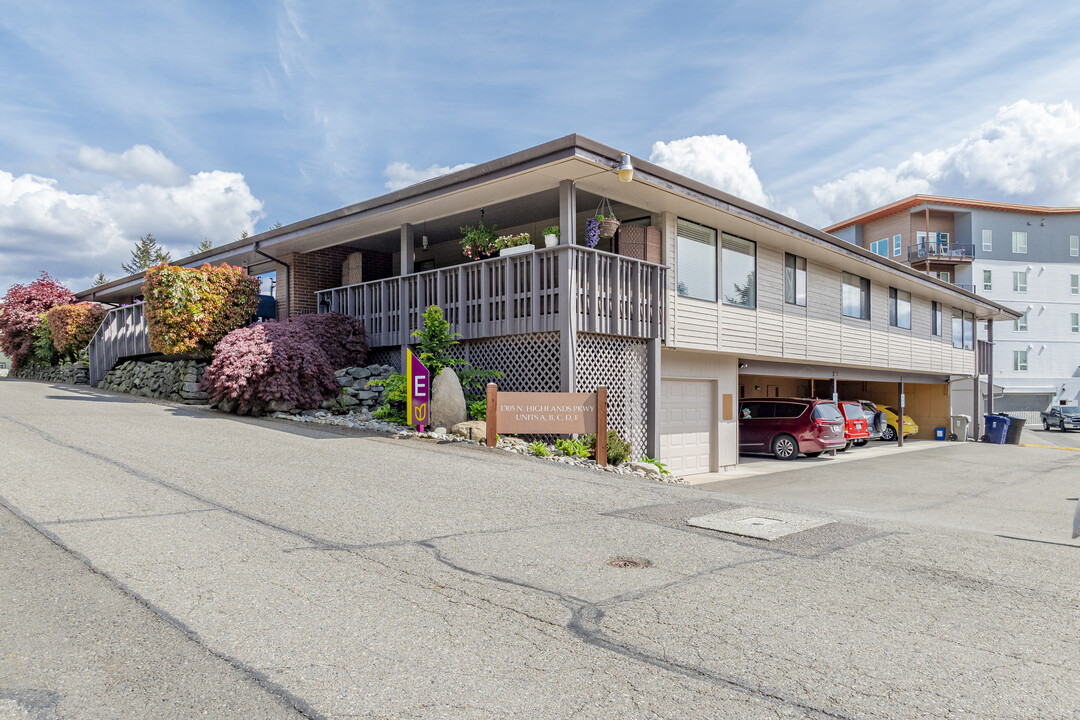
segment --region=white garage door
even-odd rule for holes
[[[660,418],[661,460],[667,464],[672,473],[679,476],[710,472],[712,432],[715,422],[713,410],[714,400],[714,383],[706,381],[668,380],[661,381],[661,407]]]

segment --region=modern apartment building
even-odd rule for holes
[[[825,228],[828,232],[885,257],[900,261],[1025,314],[1013,322],[997,322],[993,328],[994,383],[1005,388],[1002,397],[995,399],[995,410],[1014,411],[1043,409],[1052,402],[1080,403],[1080,207],[1059,208],[1011,204],[917,194]]]

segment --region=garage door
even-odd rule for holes
[[[713,408],[714,383],[706,381],[665,380],[661,381],[661,410],[660,414],[661,458],[668,466],[672,473],[679,476],[710,472],[712,433],[715,423]]]

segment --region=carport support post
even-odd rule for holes
[[[410,321],[411,315],[409,305],[409,284],[405,277],[414,273],[414,228],[411,224],[405,223],[400,229],[399,292],[400,354],[402,370],[407,367],[407,349],[411,338]],[[419,308],[419,312],[423,313],[423,308]]]
[[[897,420],[897,441],[898,447],[903,447],[904,421],[905,410],[904,383],[902,377],[901,377],[898,384],[899,394],[899,416]]]
[[[660,430],[659,423],[661,399],[660,394],[661,383],[660,368],[660,361],[661,353],[660,338],[654,338],[647,341],[647,400],[646,423],[646,451],[649,457],[660,458]]]
[[[834,402],[838,402],[837,379],[835,371],[832,376],[832,385],[831,398]],[[830,457],[836,457],[836,450],[832,448],[829,452]],[[845,424],[846,426],[846,419]]]

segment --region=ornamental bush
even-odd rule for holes
[[[259,281],[246,273],[246,269],[227,265],[213,266],[206,264],[199,268],[184,268],[162,264],[147,270],[142,288],[146,303],[145,309],[151,350],[165,354],[188,353],[209,353],[221,339],[230,332],[247,324],[257,310]]]
[[[41,322],[41,315],[54,306],[75,302],[75,294],[43,271],[40,277],[27,285],[17,284],[11,286],[0,302],[0,346],[6,355],[12,359],[13,371],[31,361],[35,340],[34,332]]]
[[[335,369],[363,364],[368,350],[367,333],[358,319],[335,313],[321,315],[305,315],[285,321],[259,323],[230,332],[215,346],[213,360],[203,376],[202,385],[211,404],[234,405],[237,413],[255,415],[298,408],[314,408],[337,395],[340,388],[333,373]]]
[[[47,320],[52,343],[61,357],[69,361],[74,361],[90,342],[108,311],[104,306],[88,302],[59,305],[48,310],[45,315]]]

